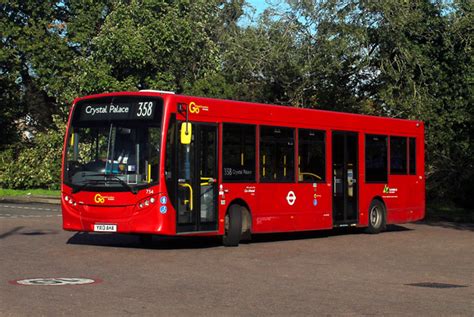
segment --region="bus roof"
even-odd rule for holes
[[[227,106],[236,107],[234,106],[244,107],[248,110],[252,110],[255,114],[251,120],[261,120],[265,121],[265,115],[268,115],[270,110],[270,116],[272,116],[272,110],[281,114],[274,117],[281,117],[282,113],[286,113],[290,110],[299,117],[308,115],[312,117],[316,114],[320,114],[323,117],[327,118],[331,117],[334,120],[357,120],[381,123],[383,122],[388,123],[415,126],[417,127],[424,126],[423,121],[370,115],[335,111],[310,108],[299,108],[288,106],[240,101],[203,97],[176,94],[170,91],[154,90],[143,90],[139,91],[127,91],[96,94],[77,98],[73,101],[75,103],[81,100],[93,99],[102,97],[113,96],[122,96],[133,95],[138,96],[142,95],[151,96],[160,96],[166,99],[175,99],[179,102],[184,102],[188,103],[192,101],[197,102],[205,102],[213,106],[218,104],[223,107]],[[294,121],[287,117],[285,117],[289,121]],[[247,116],[250,112],[244,111]],[[237,115],[233,112],[232,116]]]

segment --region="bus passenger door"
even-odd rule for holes
[[[357,224],[358,218],[358,159],[358,133],[337,131],[332,133],[332,155],[333,177],[333,218],[334,226],[344,226]]]
[[[213,124],[192,123],[192,136],[190,144],[184,144],[177,142],[178,149],[177,154],[177,213],[177,232],[213,231],[217,231],[217,126]]]

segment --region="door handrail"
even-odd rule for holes
[[[178,185],[184,187],[189,188],[190,196],[189,203],[190,211],[193,211],[193,189],[191,185],[187,183],[181,183]],[[183,202],[186,204],[186,201]]]

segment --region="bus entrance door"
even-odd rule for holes
[[[358,218],[358,189],[357,175],[358,167],[358,133],[337,131],[332,133],[332,155],[333,177],[333,218],[334,226],[347,226],[357,224]]]
[[[208,124],[192,123],[192,138],[190,144],[183,144],[177,142],[178,149],[177,154],[177,231],[179,233],[202,231],[217,231],[217,126],[214,124]]]

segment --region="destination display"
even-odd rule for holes
[[[113,103],[93,103],[89,104],[85,102],[80,105],[80,110],[79,121],[91,121],[130,120],[152,120],[155,116],[156,108],[156,101],[136,101],[138,102],[119,103],[121,102]]]

